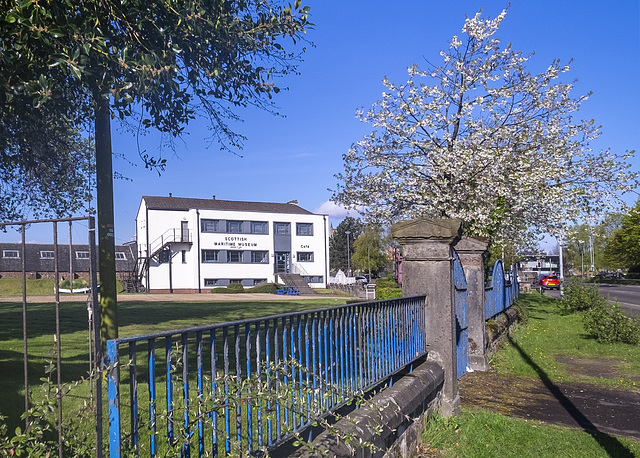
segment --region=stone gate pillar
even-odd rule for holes
[[[488,247],[488,241],[469,237],[463,237],[454,247],[460,259],[464,272],[467,284],[468,322],[469,356],[469,368],[476,370],[484,371],[488,370],[488,358],[486,353],[487,343],[487,338],[485,324],[485,310],[484,306],[485,288],[485,282],[483,256]]]
[[[426,323],[426,339],[428,347],[428,359],[436,362],[443,367],[445,376],[441,411],[444,416],[450,416],[456,413],[460,404],[457,376],[456,327],[454,292],[454,274],[452,248],[461,236],[461,221],[456,219],[438,219],[425,218],[397,223],[391,229],[392,235],[402,245],[403,253],[402,265],[403,273],[402,286],[403,296],[426,295],[425,307]]]

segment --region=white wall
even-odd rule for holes
[[[150,264],[149,283],[149,290],[169,290],[171,269],[171,288],[176,289],[196,289],[209,290],[211,286],[205,286],[204,279],[265,279],[269,282],[274,282],[274,222],[289,222],[291,226],[291,265],[293,273],[322,277],[323,283],[312,283],[311,287],[324,287],[328,279],[328,218],[320,215],[207,210],[172,211],[162,210],[146,210],[143,201],[137,217],[137,232],[138,248],[145,257],[148,245],[151,253],[161,246],[162,241],[172,240],[173,255],[171,265],[167,262],[160,264],[152,260]],[[259,234],[201,233],[198,221],[203,219],[253,221],[266,221],[268,225],[268,234]],[[229,263],[225,262],[209,263],[200,262],[200,252],[205,249],[222,250],[268,251],[268,263]],[[313,236],[296,236],[296,223],[313,223]],[[181,224],[183,220],[187,222],[191,237],[191,243],[179,243]],[[299,262],[297,258],[298,252],[313,252],[313,262]],[[185,253],[183,264],[182,249]]]

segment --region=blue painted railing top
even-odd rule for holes
[[[166,453],[169,447],[187,457],[197,449],[198,456],[253,453],[273,447],[353,398],[358,393],[380,383],[426,353],[424,295],[308,311],[117,339],[107,341],[110,438],[110,455],[117,458],[131,448],[138,454],[153,456]],[[121,433],[125,423],[129,425],[126,437]]]
[[[498,259],[494,265],[492,273],[491,283],[485,289],[485,319],[487,320],[492,318],[509,308],[519,296],[519,286],[517,280],[517,267],[514,265],[513,269],[509,272],[509,281],[505,281],[505,274],[502,262]]]

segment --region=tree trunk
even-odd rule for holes
[[[106,341],[118,337],[117,299],[115,257],[114,220],[112,160],[109,99],[96,94],[95,98],[96,104],[95,131],[97,191],[97,206],[98,228],[100,295],[101,343],[103,353],[106,348]]]

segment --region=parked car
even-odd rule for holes
[[[554,275],[539,275],[534,281],[533,286],[544,289],[555,289],[560,290],[560,281],[558,277]]]
[[[364,285],[368,284],[368,279],[364,276],[356,276],[355,278],[356,282],[360,282]]]

